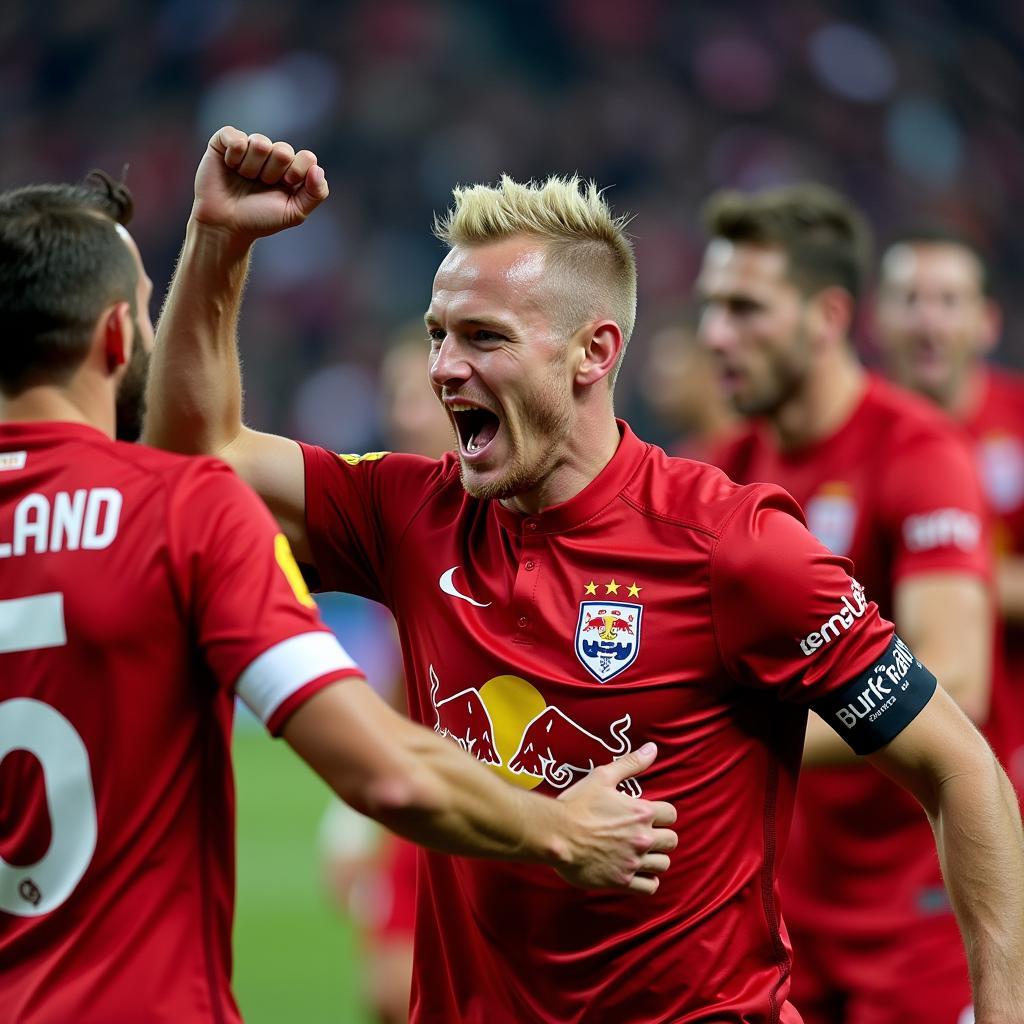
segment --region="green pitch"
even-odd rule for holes
[[[315,844],[318,821],[327,801],[327,787],[279,740],[271,740],[262,730],[243,720],[236,728],[234,746],[238,808],[238,864],[234,976],[235,993],[247,1024],[279,1024],[284,1021],[300,1021],[304,1024],[371,1024],[357,1001],[358,956],[350,929],[328,904],[320,882]]]

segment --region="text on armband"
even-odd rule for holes
[[[891,661],[887,664],[876,665],[867,678],[868,684],[854,700],[834,711],[837,721],[847,729],[853,729],[861,719],[867,718],[869,722],[874,722],[895,703],[896,693],[905,691],[909,685],[907,675],[915,660],[914,655],[903,641],[897,636],[891,647]]]

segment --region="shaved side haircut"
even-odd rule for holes
[[[596,183],[582,181],[578,176],[566,177],[553,176],[542,182],[519,183],[504,174],[497,186],[457,186],[453,191],[453,206],[434,222],[434,234],[449,247],[483,245],[521,235],[536,238],[545,243],[546,269],[550,275],[553,320],[569,334],[592,320],[609,319],[619,324],[624,344],[612,376],[613,384],[636,320],[637,271],[633,246],[625,230],[629,216],[614,214]]]

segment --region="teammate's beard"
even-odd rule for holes
[[[775,353],[769,366],[769,372],[760,390],[744,397],[733,397],[732,403],[737,412],[746,417],[770,416],[778,411],[803,389],[809,371],[810,355],[810,339],[805,321],[801,321],[794,336],[790,349]]]
[[[144,349],[137,325],[134,330],[132,353],[128,368],[118,387],[116,398],[116,438],[121,441],[136,442],[141,435],[145,411],[145,395],[150,359],[150,353]]]

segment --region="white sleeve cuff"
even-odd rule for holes
[[[355,664],[332,634],[321,630],[294,636],[273,646],[254,659],[238,678],[235,689],[243,701],[264,723],[268,723],[276,710],[293,694],[308,684],[332,672],[356,669]]]

